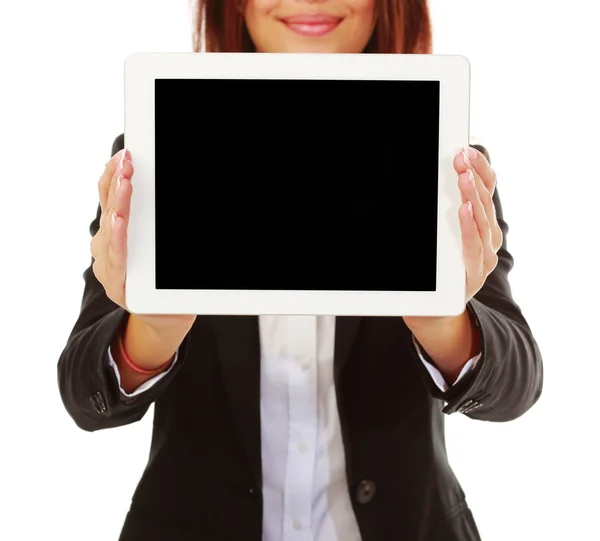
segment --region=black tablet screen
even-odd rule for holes
[[[159,80],[155,82],[156,216],[156,285],[158,289],[434,291],[436,283],[436,253],[439,117],[439,81],[208,80]]]

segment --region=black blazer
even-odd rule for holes
[[[260,541],[262,524],[259,363],[260,359],[258,316],[199,316],[180,348],[180,358],[172,372],[147,392],[133,398],[122,397],[106,351],[128,314],[109,300],[89,267],[84,273],[85,287],[81,312],[58,363],[58,384],[65,407],[79,427],[89,432],[124,425],[140,420],[155,401],[152,443],[148,464],[134,496],[120,539],[126,541]],[[335,378],[350,493],[363,541],[475,541],[480,539],[463,491],[447,461],[444,432],[444,414],[462,413],[474,419],[499,422],[513,420],[527,411],[540,397],[542,386],[542,363],[539,349],[512,295],[507,276],[514,263],[505,242],[498,254],[500,263],[468,306],[480,333],[483,354],[475,370],[444,394],[435,386],[413,347],[410,332],[400,317],[337,317],[335,340]],[[494,195],[498,219],[506,238],[507,230],[497,190]],[[123,135],[113,143],[112,154],[123,148]],[[93,236],[99,228],[99,213],[89,229]]]

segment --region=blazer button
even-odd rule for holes
[[[104,414],[107,410],[107,406],[101,393],[97,392],[88,398],[90,402],[98,414]]]
[[[370,503],[373,499],[376,491],[376,486],[375,482],[368,480],[363,480],[358,486],[356,490],[356,498],[359,504],[366,504]]]

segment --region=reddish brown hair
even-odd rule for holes
[[[430,54],[432,49],[432,36],[429,10],[427,0],[375,0],[378,17],[374,33],[365,51],[369,53],[387,53]],[[243,7],[245,0],[190,0],[194,51],[198,53],[201,49],[201,30],[203,22],[205,23],[205,52],[256,52],[246,28]]]

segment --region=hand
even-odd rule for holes
[[[125,288],[127,261],[127,232],[132,192],[132,178],[134,171],[130,152],[125,149],[114,155],[106,166],[105,170],[98,183],[101,210],[100,227],[91,242],[91,252],[94,259],[93,272],[104,288],[107,295],[114,303],[125,309]],[[135,315],[155,330],[190,328],[197,317],[194,315]]]
[[[498,262],[497,254],[503,242],[503,234],[496,217],[496,212],[492,197],[496,186],[496,174],[483,154],[469,146],[456,156],[454,162],[454,167],[459,176],[459,186],[463,204],[459,211],[459,216],[461,227],[463,257],[466,270],[467,294],[467,301],[471,300],[474,296],[483,286],[488,276],[493,272]]]
[[[498,260],[497,253],[503,243],[503,234],[497,220],[495,208],[492,198],[496,185],[496,174],[483,154],[471,147],[467,147],[454,157],[454,167],[458,175],[458,183],[462,198],[462,204],[459,210],[459,217],[461,229],[463,258],[466,271],[467,303],[482,288],[487,278],[496,267]],[[439,317],[404,317],[405,322],[409,328],[414,329],[423,325],[446,323],[449,318]]]

